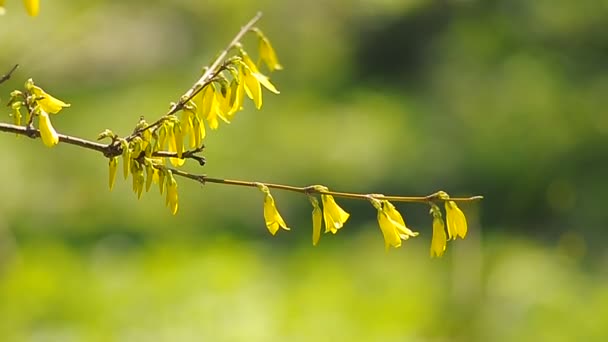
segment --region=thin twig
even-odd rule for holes
[[[10,71],[9,71],[4,75],[0,77],[0,84],[5,83],[3,82],[8,81],[19,66],[19,64],[15,64]]]
[[[193,180],[202,184],[211,183],[249,187],[257,187],[261,184],[269,188],[306,194],[326,194],[336,197],[361,200],[368,200],[371,198],[400,202],[413,202],[426,203],[432,201],[445,201],[445,199],[439,198],[436,193],[426,196],[387,196],[379,194],[367,194],[344,192],[325,190],[321,187],[315,185],[302,187],[280,184],[226,179],[210,177],[203,175],[192,174],[181,170],[171,168],[167,168],[175,175]],[[60,142],[100,152],[106,156],[114,156],[116,152],[114,149],[116,145],[108,144],[108,145],[80,138],[62,134],[58,134]],[[18,134],[34,138],[40,137],[40,130],[4,123],[0,123],[0,131]],[[199,156],[194,158],[195,154],[201,152],[204,146],[202,146],[194,150],[184,152],[182,156],[184,158],[196,159],[200,164]],[[449,200],[454,201],[466,202],[479,200],[483,198],[482,196],[474,196],[472,197],[459,197],[449,198]],[[176,152],[157,151],[153,155],[159,157],[177,157]]]
[[[105,157],[112,157],[120,155],[121,151],[116,149],[117,145],[111,144],[104,144],[72,136],[61,134],[58,133],[59,141],[68,144],[77,146],[102,153]],[[0,131],[18,134],[32,138],[40,138],[40,132],[38,129],[25,126],[21,126],[5,123],[0,123]],[[205,158],[196,154],[202,152],[203,146],[192,150],[182,152],[182,159],[192,159],[197,161],[201,165],[205,165]],[[161,151],[152,152],[152,156],[157,157],[163,157],[178,158],[177,152]]]

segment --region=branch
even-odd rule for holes
[[[237,180],[209,177],[205,175],[192,174],[181,170],[171,168],[167,168],[175,175],[196,181],[202,184],[211,183],[257,188],[260,184],[269,188],[306,194],[324,194],[342,198],[361,200],[368,200],[371,198],[399,202],[410,202],[427,203],[431,201],[445,201],[445,199],[440,198],[437,193],[426,196],[387,196],[379,194],[368,194],[332,191],[319,189],[319,187],[315,185],[300,187],[282,184]],[[115,150],[116,145],[110,144],[103,144],[72,136],[62,134],[58,134],[60,141],[64,143],[99,152],[107,156],[115,156]],[[40,137],[40,132],[38,129],[25,127],[4,123],[0,123],[0,131],[26,136],[34,139]],[[203,150],[204,146],[190,151],[186,151],[182,154],[182,158],[195,159],[200,165],[204,165],[205,161],[204,157],[194,155]],[[455,197],[449,198],[450,201],[467,202],[479,200],[483,198],[482,196],[475,196],[471,197]],[[159,151],[152,154],[157,157],[178,157],[175,152]]]
[[[120,151],[117,151],[117,145],[113,144],[104,144],[76,137],[58,133],[59,141],[68,144],[95,151],[102,153],[105,157],[112,157],[120,155]],[[33,139],[40,137],[40,132],[38,129],[28,126],[21,126],[5,123],[0,123],[0,132],[4,132],[13,133],[29,137]],[[202,146],[193,150],[186,151],[182,153],[182,159],[192,159],[197,161],[201,166],[205,164],[205,158],[195,154],[201,152],[205,146]],[[177,153],[165,151],[155,151],[152,155],[156,157],[165,157],[178,158]]]
[[[19,66],[19,64],[15,64],[12,68],[11,70],[10,70],[4,75],[0,77],[0,84],[5,83],[3,82],[8,81]]]

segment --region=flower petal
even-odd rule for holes
[[[49,116],[45,111],[41,110],[39,116],[39,125],[40,135],[43,142],[47,147],[52,147],[56,145],[59,141],[59,137],[57,133],[51,123]]]

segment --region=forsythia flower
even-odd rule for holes
[[[259,49],[260,57],[265,63],[268,67],[270,71],[279,70],[283,69],[282,65],[278,61],[275,51],[267,38],[263,36],[260,36],[259,43]]]
[[[445,227],[444,222],[441,216],[440,208],[436,208],[431,209],[431,213],[433,217],[433,234],[431,244],[430,253],[431,257],[439,257],[443,255],[445,251],[446,247],[447,239],[445,231]]]
[[[110,191],[112,190],[115,182],[116,175],[118,162],[118,157],[114,157],[109,159],[109,185]]]
[[[29,79],[26,83],[26,88],[36,97],[36,102],[40,107],[44,111],[51,114],[55,114],[59,112],[63,108],[71,107],[70,105],[56,98],[45,92],[41,87],[35,86],[32,79]]]
[[[269,231],[274,236],[280,227],[286,230],[290,230],[281,216],[276,207],[274,199],[270,193],[269,188],[262,184],[258,184],[258,188],[265,194],[264,203],[264,216],[266,225]]]
[[[322,223],[322,211],[319,205],[318,201],[315,197],[309,196],[310,201],[313,206],[312,219],[313,223],[313,227],[312,240],[313,246],[317,245],[320,238],[321,229]]]
[[[379,201],[374,199],[372,203],[378,210],[378,222],[384,237],[386,250],[388,250],[390,246],[397,248],[401,246],[401,240],[406,240],[419,234],[410,230],[406,225],[401,215],[391,203],[387,201]]]
[[[47,147],[52,147],[56,145],[59,141],[59,137],[57,133],[52,125],[48,114],[44,111],[40,109],[39,120],[39,125],[40,135],[43,142]]]
[[[172,214],[175,215],[178,210],[178,200],[177,183],[171,171],[167,171],[168,175],[166,187],[166,204],[170,209]]]
[[[350,215],[339,206],[334,200],[333,196],[325,194],[321,194],[321,196],[323,207],[323,215],[325,223],[325,231],[326,233],[330,231],[334,234],[339,230],[348,219]],[[327,187],[323,189],[327,192]]]
[[[39,11],[39,0],[25,0],[23,1],[26,8],[27,13],[31,16],[37,16]]]
[[[22,102],[15,102],[11,105],[13,112],[13,120],[15,125],[20,126],[22,117],[21,110]]]
[[[270,91],[276,94],[280,93],[265,75],[261,74],[255,64],[247,54],[242,50],[242,75],[241,79],[243,80],[247,96],[253,100],[257,109],[260,109],[262,105],[262,101],[261,84]]]
[[[467,231],[467,223],[466,218],[463,212],[458,207],[454,201],[445,201],[446,218],[447,224],[449,237],[451,240],[455,240],[457,236],[458,236],[464,239],[466,235]]]

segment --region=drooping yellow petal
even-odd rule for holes
[[[122,150],[123,166],[123,173],[125,180],[127,179],[130,171],[131,157],[131,152],[128,143],[124,140],[122,140],[121,143]]]
[[[178,196],[177,187],[178,189],[177,183],[171,172],[172,171],[167,171],[166,199],[166,203],[170,210],[173,215],[177,214],[178,208]]]
[[[58,99],[47,93],[41,88],[37,86],[33,85],[29,88],[35,97],[37,103],[43,111],[52,114],[56,114],[64,108],[70,107],[70,105]]]
[[[39,0],[25,0],[23,1],[27,12],[30,16],[37,16],[39,11]]]
[[[165,188],[165,184],[166,174],[164,170],[163,169],[159,169],[158,177],[158,181],[159,189],[161,196],[163,193]]]
[[[383,211],[385,212],[389,219],[395,222],[395,227],[401,239],[406,240],[412,237],[418,236],[419,234],[418,232],[414,232],[407,227],[402,216],[396,209],[394,205],[388,201],[383,201]]]
[[[262,105],[262,95],[260,83],[256,77],[254,77],[250,71],[245,71],[243,79],[245,92],[250,99],[252,99],[255,105],[256,109],[260,109]]]
[[[39,116],[39,127],[41,138],[44,144],[48,147],[52,147],[56,145],[59,141],[59,137],[57,133],[51,123],[49,116],[45,111],[41,110]]]
[[[443,220],[440,215],[433,214],[433,234],[431,244],[430,253],[431,257],[441,257],[444,253],[446,249],[447,238],[445,230],[445,225]]]
[[[336,203],[332,195],[322,194],[321,196],[323,207],[323,215],[325,223],[325,233],[330,231],[334,234],[337,233],[338,229],[342,228],[344,223],[347,221],[350,215],[345,211]]]
[[[109,161],[109,187],[111,192],[113,188],[113,187],[115,183],[116,176],[118,163],[118,158],[116,157],[112,157]]]
[[[269,78],[261,73],[258,69],[255,64],[247,54],[243,54],[243,62],[244,62],[249,75],[256,79],[258,83],[262,85],[270,91],[276,94],[280,93],[274,85],[270,82]]]
[[[291,230],[286,224],[276,207],[275,202],[272,196],[269,191],[265,192],[264,205],[264,216],[266,225],[269,231],[274,236],[280,227],[286,230]]]
[[[320,238],[321,233],[322,221],[323,220],[322,215],[322,211],[319,205],[318,201],[315,197],[309,196],[310,201],[313,206],[312,217],[313,226],[312,235],[312,240],[313,246],[317,245]]]
[[[145,184],[145,188],[146,192],[148,192],[154,180],[154,176],[155,172],[153,167],[149,164],[145,166],[146,175]]]
[[[202,146],[202,142],[205,137],[206,133],[204,124],[202,120],[197,116],[195,116],[191,118],[193,123],[192,131],[193,129],[194,140],[195,146],[190,146],[193,148]]]
[[[468,228],[466,218],[464,214],[456,204],[454,201],[446,201],[445,204],[447,227],[448,227],[449,239],[454,240],[458,236],[464,239],[467,233]]]
[[[172,123],[166,125],[167,131],[167,137],[166,137],[168,144],[168,151],[177,153],[177,146],[176,141],[177,137],[175,135],[175,131],[173,127],[175,125]],[[172,157],[169,158],[171,164],[176,167],[182,166],[185,162],[185,160],[180,158]],[[183,148],[183,143],[182,145],[182,150]]]
[[[184,150],[184,133],[182,130],[182,126],[179,122],[175,122],[173,126],[173,132],[174,132],[173,136],[175,144],[175,150],[177,153],[178,158],[182,158],[182,154]]]
[[[283,68],[279,62],[275,51],[272,46],[270,42],[266,37],[260,36],[259,43],[259,53],[261,58],[265,63],[268,67],[270,71],[278,70],[282,70]]]
[[[385,212],[379,209],[377,217],[378,222],[382,232],[385,242],[385,248],[388,250],[390,246],[397,248],[401,246],[401,239],[397,230],[395,221],[391,220]]]
[[[13,111],[12,115],[13,117],[13,121],[15,125],[20,126],[22,121],[22,116],[21,112],[22,102],[18,101],[14,102],[11,105]]]
[[[233,80],[233,86],[234,88],[231,93],[232,101],[231,99],[232,105],[229,111],[226,115],[229,120],[232,120],[234,116],[238,111],[242,109],[243,101],[243,97],[245,96],[244,81],[242,78],[239,80]]]

